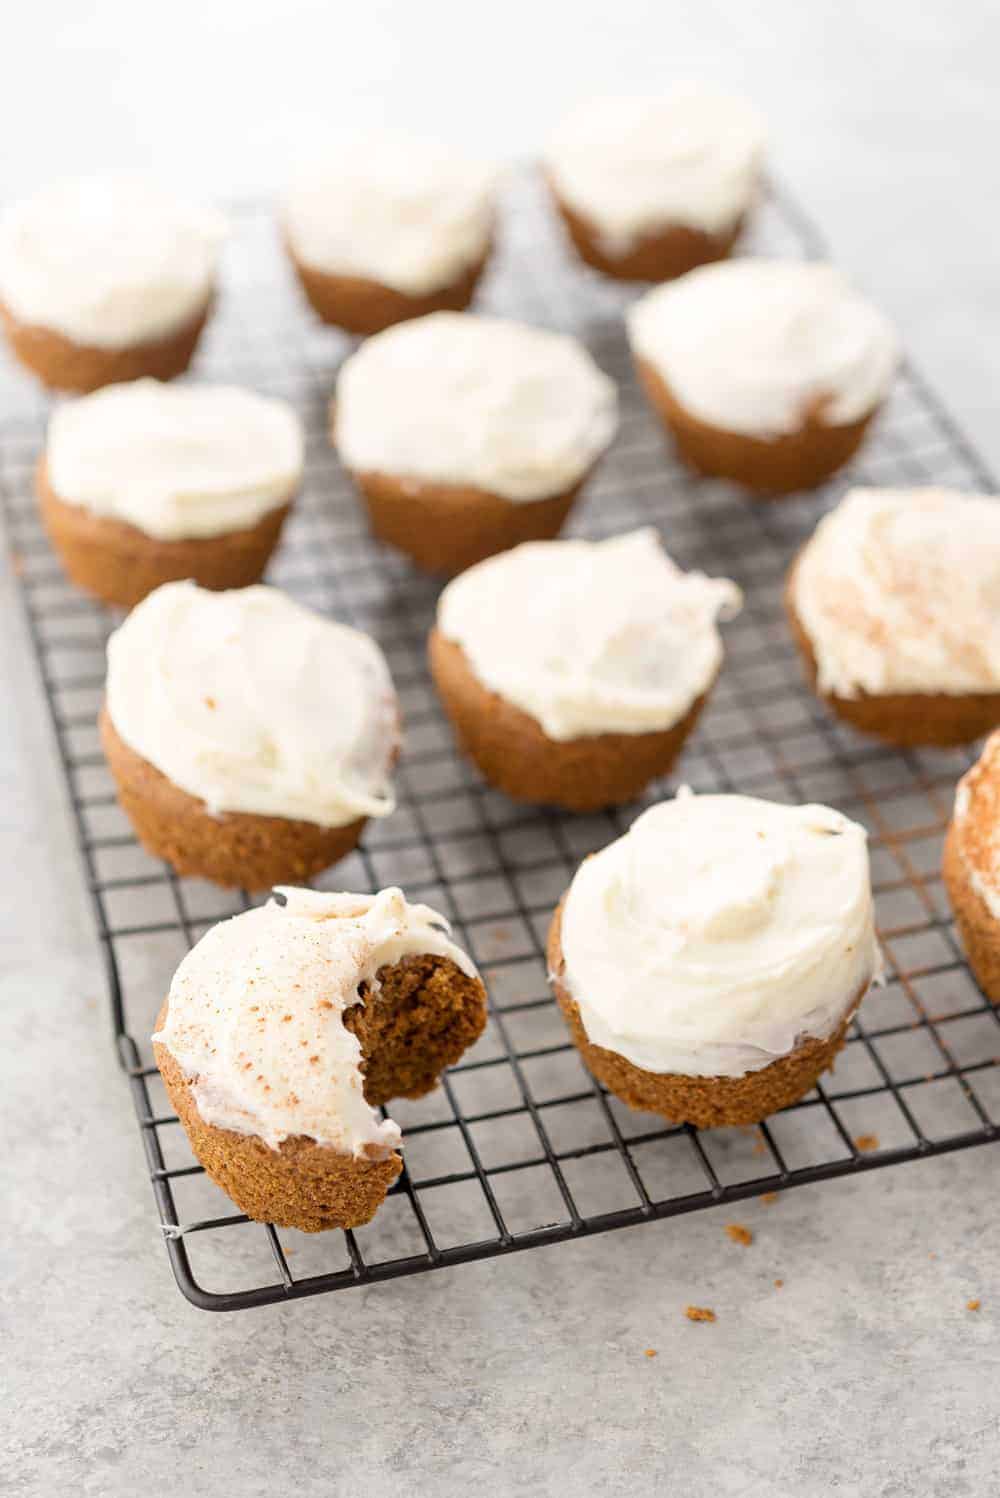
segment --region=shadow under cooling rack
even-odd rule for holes
[[[254,1306],[500,1254],[997,1139],[1000,1116],[1000,1018],[975,986],[957,944],[939,874],[941,843],[955,782],[969,758],[958,752],[903,753],[863,740],[830,718],[804,686],[781,612],[781,583],[791,556],[845,485],[773,505],[753,503],[723,484],[694,480],[673,461],[631,378],[620,316],[633,293],[571,264],[528,175],[513,180],[501,244],[480,300],[483,308],[577,333],[621,386],[622,432],[576,513],[571,529],[591,537],[653,523],[678,563],[735,578],[746,592],[745,612],[725,630],[726,667],[680,768],[692,787],[833,804],[868,827],[887,984],[868,996],[835,1069],[809,1097],[755,1129],[700,1132],[628,1110],[591,1079],[570,1043],[546,983],[543,941],[552,910],[580,859],[624,830],[643,805],[586,818],[519,808],[485,786],[457,755],[428,680],[423,651],[437,590],[370,539],[356,501],[326,441],[326,405],[347,340],[308,321],[287,278],[266,213],[252,204],[235,212],[222,304],[197,362],[198,376],[236,381],[293,400],[307,425],[307,483],[268,578],[318,608],[374,634],[386,652],[403,704],[407,732],[396,814],[368,831],[364,847],[317,884],[366,891],[394,882],[446,913],[485,975],[492,1009],[486,1034],[431,1097],[391,1108],[405,1135],[405,1170],[372,1224],[353,1232],[306,1236],[246,1221],[196,1165],[152,1063],[148,1035],[177,962],[213,921],[246,907],[247,899],[176,876],[140,849],[116,803],[95,732],[107,633],[117,620],[66,583],[39,526],[31,485],[48,405],[15,376],[8,376],[0,438],[0,486],[9,542],[69,791],[108,973],[116,1041],[130,1083],[168,1253],[180,1288],[194,1304],[216,1310]],[[992,490],[993,480],[927,386],[908,370],[849,478],[853,482]],[[748,250],[773,255],[816,255],[823,249],[795,206],[771,192]]]

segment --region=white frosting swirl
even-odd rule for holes
[[[985,903],[994,920],[1000,920],[1000,729],[989,736],[977,761],[958,782],[955,795],[952,828],[960,860],[973,891]]]
[[[958,694],[1000,691],[1000,500],[938,489],[886,490],[851,490],[838,506],[821,520],[797,562],[794,585],[794,609],[816,657],[820,689],[842,697],[907,692]]]
[[[452,284],[488,252],[493,223],[494,170],[447,147],[405,136],[380,133],[336,141],[316,163],[301,173],[286,197],[283,212],[284,229],[294,255],[301,263],[327,273],[365,277],[412,296],[429,294]]]
[[[566,984],[578,1005],[589,1040],[650,1071],[695,1076],[742,1076],[787,1055],[806,1037],[826,1038],[835,1030],[858,995],[879,972],[865,831],[835,811],[816,805],[791,807],[740,796],[682,794],[641,814],[628,833],[583,863],[570,886],[561,918]]]
[[[359,1002],[358,987],[365,982],[376,993],[378,970],[410,956],[429,954],[452,960],[467,976],[478,976],[468,957],[449,938],[447,921],[427,906],[407,903],[400,888],[387,888],[377,895],[331,894],[296,888],[278,888],[279,898],[213,926],[182,961],[171,984],[166,1026],[152,1038],[168,1049],[189,1082],[200,1116],[210,1125],[256,1136],[275,1149],[288,1137],[302,1136],[357,1158],[382,1159],[401,1144],[400,1128],[389,1119],[382,1120],[364,1099],[360,1042],[343,1024],[343,1012]]]
[[[341,368],[336,389],[333,439],[347,468],[452,485],[475,487],[514,501],[531,501],[562,493],[578,482],[609,444],[617,428],[617,396],[613,382],[598,369],[583,346],[573,338],[511,321],[445,311],[402,323],[366,340]]]
[[[83,346],[117,348],[164,339],[200,314],[212,294],[218,249],[226,232],[225,222],[215,210],[173,196],[152,181],[133,175],[107,175],[60,181],[13,205],[0,226],[0,299],[19,322],[52,330]]]
[[[898,362],[897,338],[885,316],[855,292],[839,271],[828,265],[804,262],[739,259],[700,267],[645,294],[626,313],[632,352],[655,368],[686,412],[717,428],[760,438],[776,438],[799,430],[810,412],[830,426],[850,424],[868,415],[886,396]]]
[[[166,540],[215,536],[255,525],[266,513],[290,500],[301,481],[304,439],[300,420],[289,403],[235,387],[169,384],[147,379],[108,387],[58,407],[50,421],[45,457],[50,484],[59,498],[100,515],[127,522],[153,537]]]
[[[486,686],[536,719],[550,740],[564,740],[601,733],[642,733],[665,730],[680,720],[714,678],[722,662],[722,646],[715,620],[737,613],[742,594],[733,583],[679,570],[663,549],[652,527],[598,542],[575,540],[528,543],[478,564],[448,583],[439,600],[437,624],[443,635],[460,645],[477,677]]]
[[[678,225],[717,235],[731,231],[751,203],[759,181],[765,134],[761,118],[747,102],[698,85],[683,85],[660,98],[610,97],[592,99],[578,106],[553,133],[544,155],[545,167],[560,198],[590,222],[608,255],[625,256],[641,237]]]
[[[314,613],[270,586],[213,593],[187,581],[156,588],[133,610],[108,642],[107,709],[119,737],[184,791],[204,802],[210,813],[241,812],[303,820],[327,827],[343,826],[361,817],[388,815],[395,807],[390,776],[399,738],[397,702],[386,663],[376,643],[365,634]]]

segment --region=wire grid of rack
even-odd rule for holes
[[[250,901],[174,874],[140,849],[117,805],[96,736],[105,640],[116,618],[68,585],[41,532],[31,488],[47,403],[11,374],[0,432],[0,484],[9,542],[69,791],[107,969],[116,1042],[128,1076],[170,1262],[183,1294],[204,1309],[235,1309],[352,1286],[567,1239],[997,1139],[1000,1128],[1000,1017],[977,990],[957,944],[939,874],[940,847],[955,781],[970,759],[964,752],[899,752],[863,739],[830,718],[804,685],[781,611],[781,584],[789,559],[848,480],[774,506],[750,501],[725,484],[697,481],[677,466],[632,381],[620,315],[632,294],[571,263],[530,173],[512,179],[501,245],[479,305],[578,334],[622,389],[622,432],[570,527],[592,537],[654,523],[678,563],[735,578],[746,592],[745,610],[726,630],[726,666],[676,777],[702,791],[738,791],[784,801],[827,801],[868,826],[887,985],[867,998],[836,1068],[808,1098],[755,1129],[700,1132],[626,1109],[585,1072],[547,989],[543,948],[550,915],[581,857],[623,832],[641,807],[669,789],[660,783],[638,805],[584,818],[518,806],[485,786],[457,754],[429,682],[423,651],[438,588],[370,539],[358,504],[327,443],[327,401],[348,340],[309,321],[286,275],[267,211],[250,204],[235,210],[224,299],[195,368],[199,377],[234,380],[295,401],[308,432],[307,485],[268,578],[312,605],[375,635],[387,653],[407,723],[396,813],[368,829],[363,848],[319,881],[319,887],[373,890],[392,882],[445,912],[484,973],[492,1001],[487,1033],[429,1098],[391,1107],[404,1132],[406,1169],[372,1224],[353,1232],[306,1236],[247,1221],[196,1165],[153,1066],[148,1035],[177,961],[208,927]],[[908,369],[849,481],[994,489],[991,477],[928,387]],[[748,252],[815,256],[823,249],[799,210],[771,188]]]

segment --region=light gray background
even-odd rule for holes
[[[1,774],[4,871],[0,1056],[5,1137],[2,1246],[4,1455],[0,1491],[16,1494],[366,1495],[550,1494],[819,1495],[979,1495],[991,1490],[1000,1458],[1000,1288],[995,1147],[788,1194],[771,1209],[755,1204],[261,1312],[215,1318],[186,1305],[169,1276],[127,1093],[109,1045],[101,972],[46,721],[7,576],[0,583]],[[900,322],[909,345],[996,468],[1000,466],[997,230],[1000,14],[984,3],[665,3],[388,4],[200,3],[71,3],[25,6],[4,31],[0,195],[61,171],[151,162],[223,195],[271,189],[323,123],[383,117],[509,154],[527,154],[561,106],[592,87],[654,88],[675,77],[702,76],[742,87],[772,120],[775,165],[818,219],[839,258]],[[750,1250],[728,1243],[722,1225],[736,1215],[758,1232]],[[715,1306],[717,1325],[691,1326],[680,1313],[689,1301]]]

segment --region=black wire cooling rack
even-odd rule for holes
[[[887,985],[868,996],[836,1068],[808,1098],[755,1129],[700,1132],[626,1109],[588,1076],[546,987],[544,940],[551,913],[581,857],[623,832],[641,806],[582,818],[519,807],[485,786],[455,752],[423,662],[437,588],[369,538],[359,507],[328,446],[326,406],[347,340],[310,322],[289,283],[268,214],[257,206],[236,210],[223,299],[197,364],[198,377],[233,380],[295,401],[308,430],[307,484],[269,578],[310,604],[373,633],[386,651],[403,704],[407,729],[396,814],[367,830],[364,847],[317,884],[368,891],[393,883],[445,912],[485,974],[492,1009],[487,1033],[430,1098],[391,1107],[404,1132],[406,1168],[374,1222],[359,1231],[308,1236],[248,1222],[196,1165],[152,1063],[149,1034],[177,961],[211,924],[249,902],[197,881],[179,879],[140,849],[117,805],[95,733],[111,615],[65,581],[40,529],[32,489],[47,403],[9,372],[0,438],[0,486],[10,546],[71,800],[107,970],[117,1047],[130,1084],[169,1259],[181,1290],[196,1305],[216,1311],[261,1305],[541,1245],[994,1140],[1000,1126],[1000,1017],[980,994],[960,953],[938,871],[942,837],[963,752],[898,752],[863,739],[830,718],[804,685],[781,611],[781,582],[790,557],[846,483],[775,505],[754,503],[723,484],[694,480],[674,462],[631,377],[620,316],[631,294],[572,264],[528,174],[512,178],[502,244],[481,299],[482,307],[579,334],[622,389],[621,435],[581,503],[571,529],[593,536],[654,523],[678,563],[735,578],[746,592],[746,609],[725,631],[726,667],[679,770],[698,791],[739,791],[783,801],[826,801],[868,826]],[[848,480],[883,485],[934,483],[992,492],[995,482],[925,383],[909,368]],[[819,255],[823,248],[795,205],[771,190],[749,251],[777,255]]]

